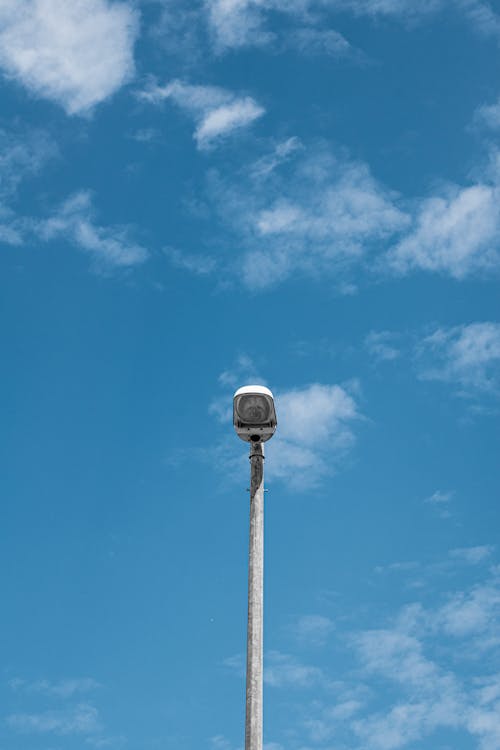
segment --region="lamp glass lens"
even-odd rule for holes
[[[237,411],[242,422],[254,425],[262,424],[268,422],[270,418],[270,406],[266,398],[261,395],[242,395],[238,401],[237,406]]]

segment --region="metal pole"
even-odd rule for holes
[[[247,651],[246,697],[245,750],[262,750],[263,734],[263,579],[264,527],[264,490],[263,473],[264,451],[263,442],[251,442],[250,447],[251,481],[250,488],[250,530],[249,553],[248,610]]]

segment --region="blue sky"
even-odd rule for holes
[[[233,434],[230,412],[234,388],[257,380],[276,393],[279,431],[266,448],[265,750],[500,750],[499,366],[500,172],[500,4],[481,0],[133,0],[1,0],[0,11],[1,456],[0,574],[2,595],[0,750],[170,750],[241,750],[243,743],[248,493],[246,446]]]

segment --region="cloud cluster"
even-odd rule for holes
[[[496,632],[500,618],[500,591],[498,578],[494,576],[491,580],[474,585],[470,589],[453,593],[445,603],[434,609],[426,609],[420,604],[410,605],[402,609],[393,627],[363,631],[353,637],[352,642],[368,678],[382,679],[398,688],[398,699],[385,711],[366,712],[351,725],[352,732],[362,740],[370,742],[370,746],[382,750],[396,750],[429,737],[436,731],[446,729],[464,732],[475,738],[481,750],[495,750],[500,739],[500,689],[499,675],[489,674],[465,681],[451,666],[443,666],[427,654],[433,643],[449,638],[462,643],[466,649],[472,662],[482,659],[485,650],[498,648]]]
[[[314,644],[327,650],[319,668],[297,653],[268,652],[265,661],[265,683],[276,691],[282,691],[281,699],[294,701],[293,722],[287,724],[286,733],[290,747],[327,749],[333,747],[372,748],[376,750],[401,750],[423,743],[430,746],[469,742],[480,750],[498,750],[500,739],[500,675],[498,668],[500,609],[500,569],[484,565],[492,558],[493,548],[488,545],[450,550],[446,562],[432,565],[432,606],[416,600],[399,608],[378,627],[354,627],[341,617],[334,631],[330,619],[319,615],[299,617],[296,624],[304,625],[305,637],[326,629],[330,637]],[[467,587],[452,590],[442,589],[436,601],[436,576],[439,572],[448,583],[453,572],[450,560],[461,560],[473,566],[479,580]],[[343,651],[342,659],[335,658],[333,674],[328,669],[333,638]],[[244,658],[239,656],[225,662],[240,674],[244,675]],[[382,570],[410,571],[409,565],[393,564]],[[412,563],[412,566],[426,567],[424,563]],[[363,606],[361,616],[365,620],[367,613]],[[296,646],[311,645],[298,640]]]
[[[205,7],[207,21],[216,52],[251,46],[261,47],[272,44],[276,46],[279,34],[269,21],[273,14],[284,14],[287,18],[286,26],[291,27],[286,40],[288,44],[297,46],[301,51],[310,50],[322,51],[336,56],[349,54],[353,51],[348,42],[336,30],[324,28],[336,14],[343,13],[374,18],[387,18],[407,25],[423,21],[442,11],[448,11],[460,14],[478,33],[500,37],[500,19],[487,2],[480,0],[206,0]]]
[[[220,53],[228,50],[251,46],[264,47],[272,44],[274,49],[279,43],[283,48],[290,47],[306,54],[324,54],[334,57],[346,57],[359,58],[359,54],[337,30],[325,27],[325,22],[319,22],[322,10],[327,9],[327,3],[308,0],[233,0],[207,0],[206,9],[208,26],[216,52]],[[278,28],[271,29],[267,21],[271,13],[279,13],[288,17],[284,28],[291,27],[284,33]]]
[[[250,167],[246,176],[240,175],[237,183],[212,173],[209,185],[209,197],[225,226],[232,230],[244,253],[243,260],[238,265],[238,273],[246,286],[257,290],[272,286],[297,272],[314,275],[326,272],[342,274],[344,270],[361,261],[369,251],[379,246],[381,242],[408,226],[410,219],[397,205],[397,197],[375,179],[366,164],[353,160],[322,145],[305,150],[295,148],[287,153],[287,158],[279,158],[275,148],[266,161],[263,157]]]
[[[382,627],[339,632],[343,649],[351,651],[356,661],[356,668],[335,669],[335,679],[331,680],[326,666],[310,681],[303,682],[303,688],[315,687],[314,701],[303,697],[303,710],[297,717],[297,724],[292,733],[299,747],[330,748],[333,740],[340,747],[369,747],[375,750],[399,750],[423,742],[430,743],[447,732],[458,741],[468,738],[481,750],[498,750],[500,739],[500,674],[495,668],[499,648],[498,628],[500,621],[500,580],[494,567],[491,574],[468,588],[441,594],[440,601],[429,608],[419,601],[405,605]],[[463,549],[464,555],[480,558],[469,561],[476,566],[491,557],[491,547]],[[315,667],[289,655],[283,661],[300,664],[306,675]],[[277,681],[275,688],[287,688],[289,683]]]
[[[248,96],[239,96],[225,89],[213,86],[190,85],[178,80],[175,80],[162,87],[155,82],[150,82],[146,89],[140,92],[138,96],[145,101],[155,104],[170,99],[192,116],[196,124],[194,138],[199,149],[206,150],[234,131],[249,125],[262,116],[265,111],[254,99]]]
[[[88,677],[53,680],[46,679],[28,680],[17,677],[10,680],[8,685],[16,697],[16,711],[4,714],[2,718],[3,725],[16,735],[44,735],[50,741],[57,743],[57,738],[64,738],[65,744],[80,741],[95,747],[119,746],[123,744],[124,737],[110,737],[103,734],[103,727],[99,710],[88,700],[74,701],[79,696],[93,692],[102,686],[96,680]],[[23,698],[29,705],[29,710],[19,710],[19,703]]]
[[[318,143],[307,147],[293,136],[276,145],[235,177],[212,171],[209,176],[207,191],[208,200],[221,220],[221,243],[238,244],[243,258],[230,270],[251,290],[264,290],[297,274],[315,276],[326,274],[336,278],[340,289],[344,288],[355,268],[370,276],[398,276],[417,271],[437,273],[461,280],[474,275],[495,276],[500,268],[500,166],[497,152],[491,151],[489,161],[481,170],[481,178],[469,186],[449,186],[422,198],[403,202],[400,196],[377,180],[366,163],[352,160],[346,153]],[[373,338],[366,345],[382,355],[382,341]],[[386,344],[385,355],[396,356],[397,349]]]

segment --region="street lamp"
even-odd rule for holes
[[[264,386],[252,385],[237,389],[233,399],[233,422],[236,432],[241,439],[250,443],[251,480],[250,485],[250,528],[249,551],[246,694],[245,750],[262,750],[263,732],[263,568],[264,516],[264,488],[263,473],[264,451],[263,443],[271,438],[276,431],[277,421],[272,392]]]

